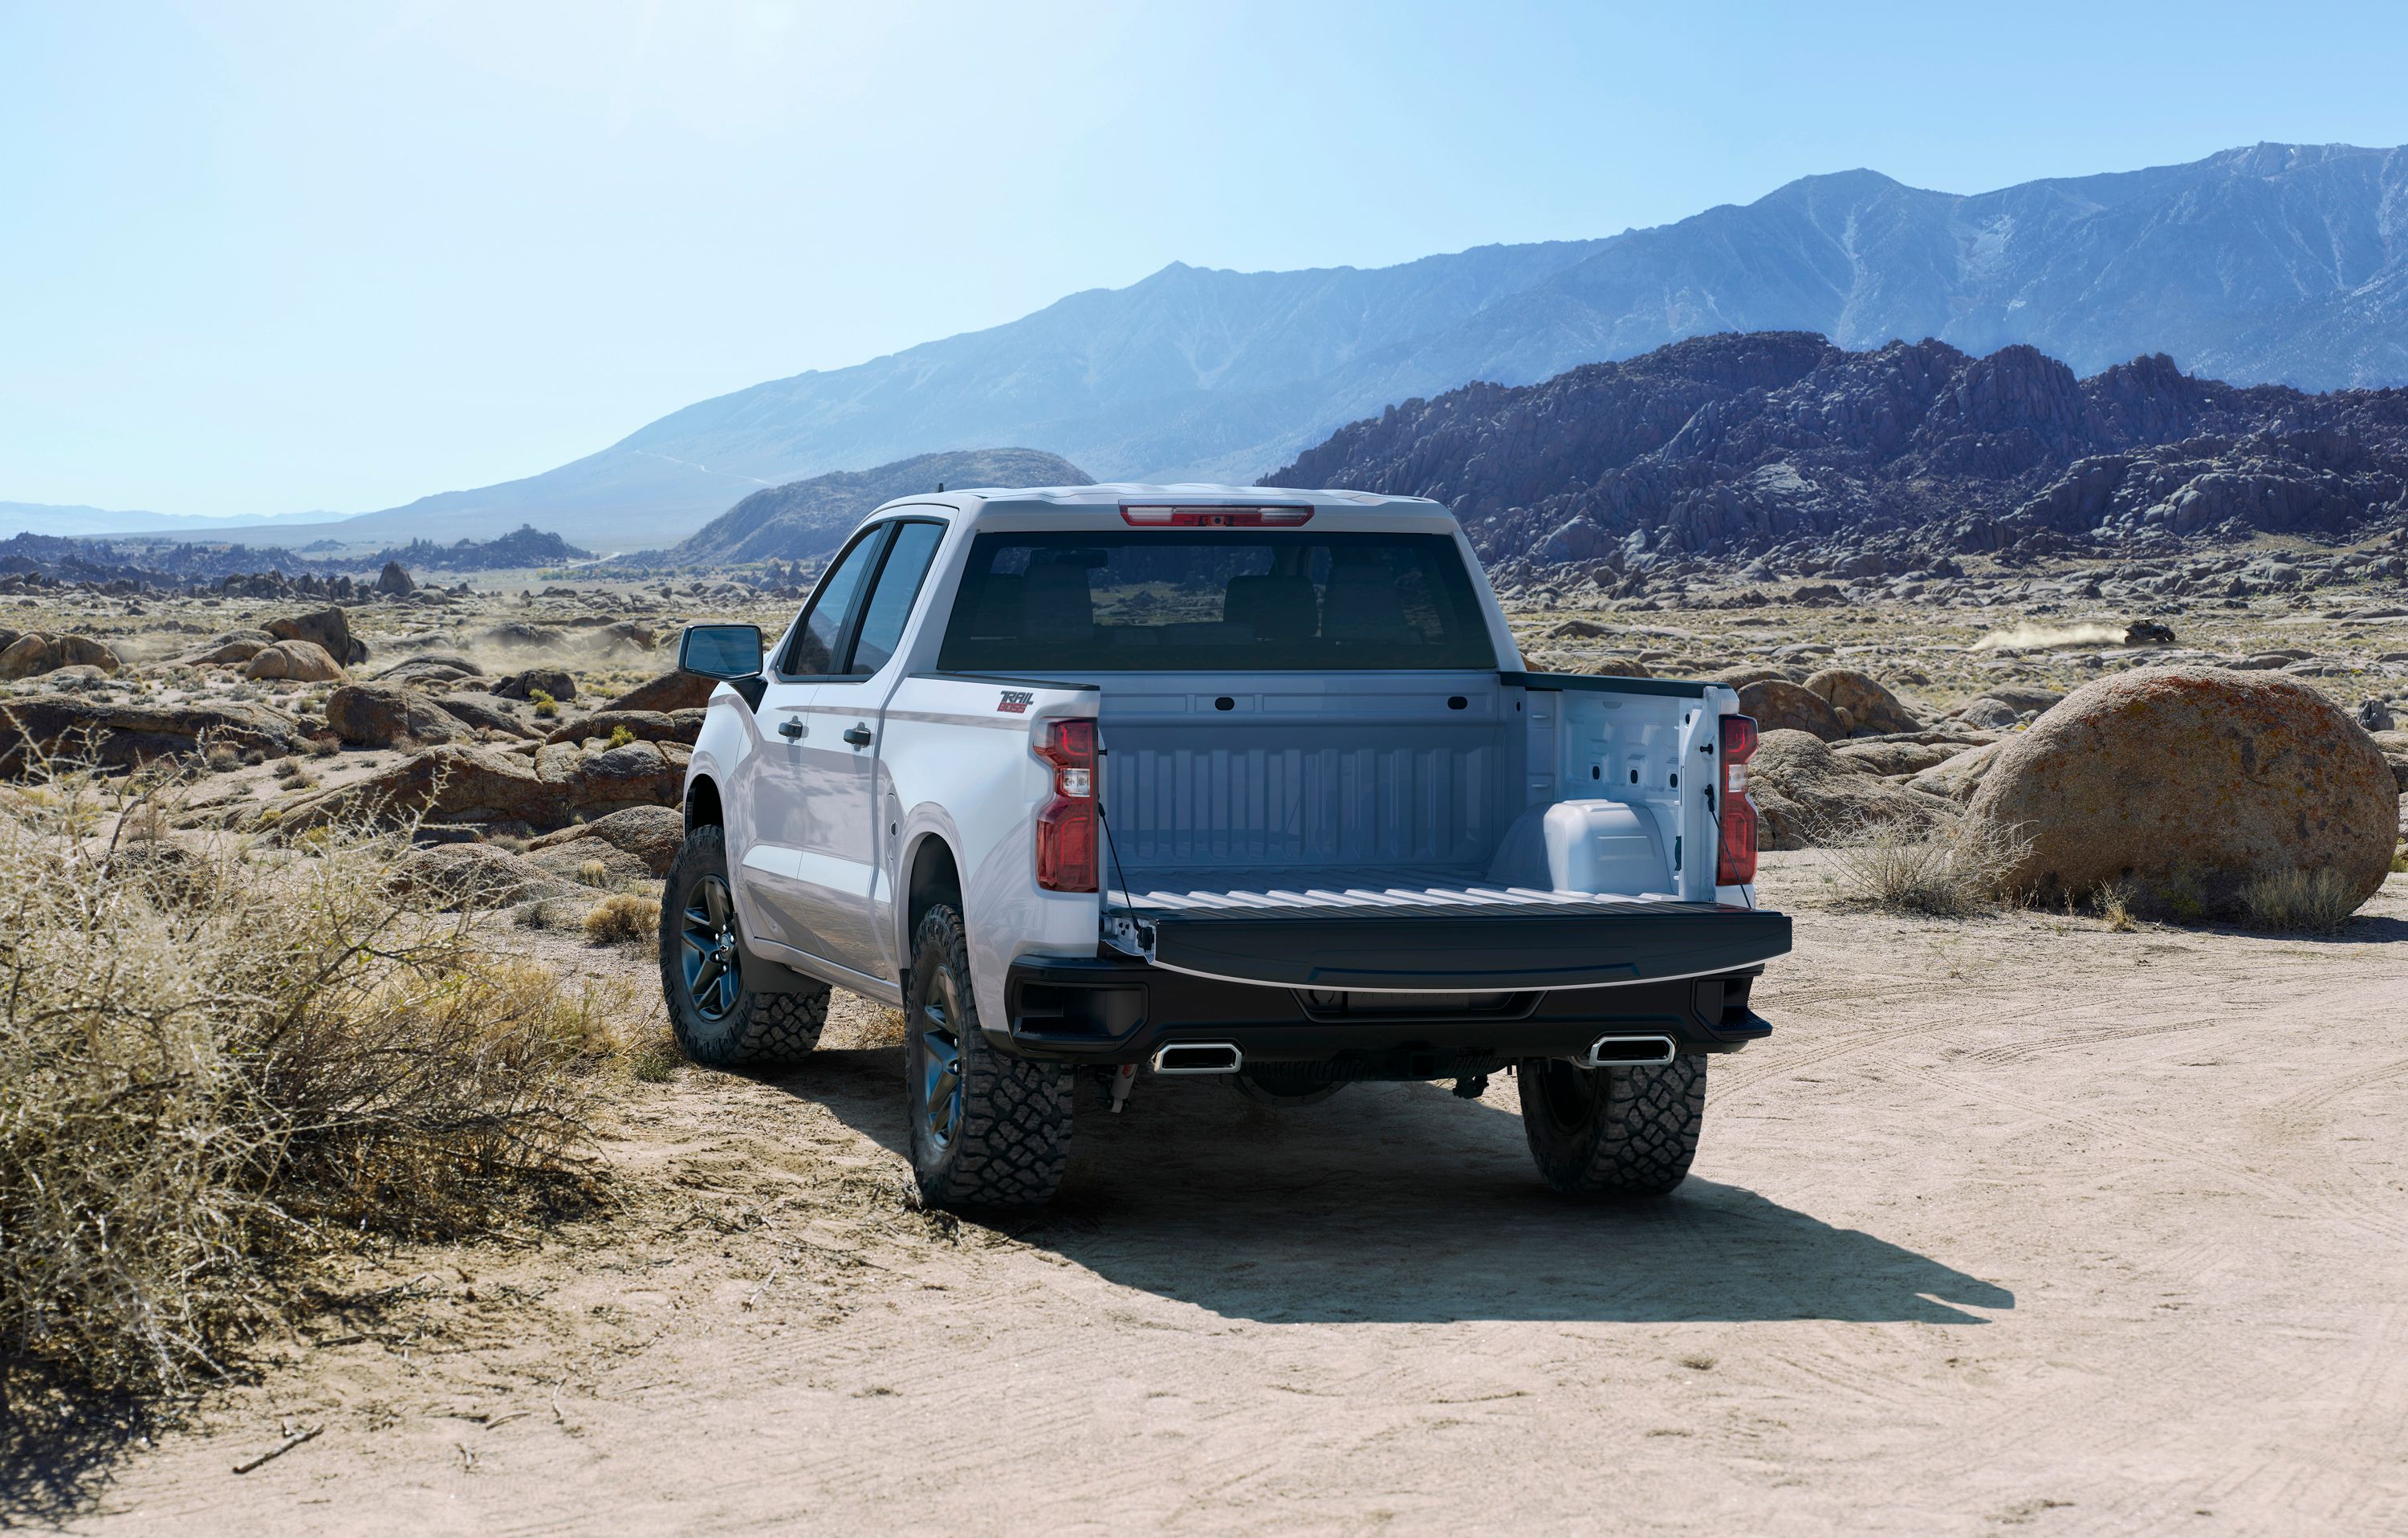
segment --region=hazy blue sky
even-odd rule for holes
[[[599,0],[195,5],[0,0],[0,498],[219,514],[366,509],[551,467],[695,398],[1008,320],[1081,288],[1126,285],[1171,260],[1243,269],[1383,264],[1483,243],[1602,235],[1757,196],[1795,176],[1862,165],[1949,191],[2184,160],[2255,140],[2408,143],[2408,5],[1949,6],[1170,3],[1116,6]]]

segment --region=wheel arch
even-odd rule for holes
[[[724,802],[716,781],[709,775],[697,775],[687,787],[684,799],[684,828],[689,834],[703,826],[724,826]]]
[[[964,889],[958,855],[942,833],[931,828],[915,839],[909,852],[901,917],[902,925],[898,953],[909,966],[913,939],[929,907],[949,898],[957,909],[964,903]]]

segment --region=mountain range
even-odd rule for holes
[[[945,487],[1074,485],[1092,483],[1092,478],[1076,466],[1050,453],[1016,448],[925,454],[868,470],[834,472],[755,492],[665,554],[667,564],[712,567],[773,560],[808,561],[827,556],[865,515],[887,500]]]
[[[2129,552],[2192,538],[2242,541],[2258,533],[2358,538],[2386,527],[2408,529],[2408,390],[2347,390],[2311,395],[2271,383],[2245,387],[2186,374],[2161,353],[2113,365],[2086,379],[2029,345],[2014,343],[1980,358],[1934,338],[1848,352],[1812,331],[1713,335],[1687,339],[1627,361],[1584,366],[1532,386],[1475,383],[1350,424],[1264,482],[1431,496],[1448,504],[1495,570],[1567,561],[1629,574],[1664,560],[1782,552],[1791,565],[1871,575],[1976,552],[2014,559],[2051,553]]]
[[[2282,382],[2311,390],[2408,382],[2408,150],[2260,144],[2179,165],[2031,181],[1971,196],[1909,187],[1869,169],[1805,178],[1754,201],[1605,238],[1484,247],[1382,268],[1240,273],[1174,264],[1128,288],[1079,293],[1010,323],[920,345],[851,367],[800,374],[690,405],[579,461],[518,481],[435,496],[333,525],[279,525],[294,541],[328,536],[358,542],[476,537],[526,520],[602,551],[667,547],[754,490],[939,451],[1015,442],[1062,455],[1108,479],[1250,481],[1355,419],[1474,381],[1530,384],[1585,363],[1629,358],[1686,337],[1727,331],[1808,330],[1851,350],[1930,337],[1974,354],[2028,342],[2086,374],[2150,352],[2237,383]]]

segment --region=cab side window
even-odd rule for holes
[[[925,522],[909,522],[900,524],[865,607],[846,674],[853,677],[867,677],[878,671],[893,657],[921,586],[945,530],[942,525]]]
[[[825,677],[836,673],[835,660],[869,573],[873,570],[892,525],[881,524],[864,531],[841,555],[818,586],[796,625],[780,666],[781,674],[791,678]]]

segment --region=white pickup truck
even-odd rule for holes
[[[1663,1194],[1684,1178],[1701,1128],[1706,1060],[1770,1032],[1749,1005],[1752,978],[1791,945],[1789,920],[1755,903],[1756,812],[1744,785],[1756,731],[1728,688],[1701,683],[1529,673],[1454,517],[1426,499],[1254,488],[1100,486],[946,493],[888,503],[853,533],[773,648],[752,625],[694,625],[681,639],[681,667],[717,680],[685,786],[686,839],[665,887],[660,969],[681,1047],[703,1065],[783,1065],[815,1045],[834,985],[905,1012],[911,1158],[925,1200],[946,1207],[1041,1203],[1064,1176],[1079,1083],[1116,1112],[1143,1075],[1217,1075],[1269,1104],[1310,1104],[1352,1081],[1451,1079],[1470,1097],[1498,1070],[1514,1071],[1530,1147],[1543,1178],[1567,1194]]]

